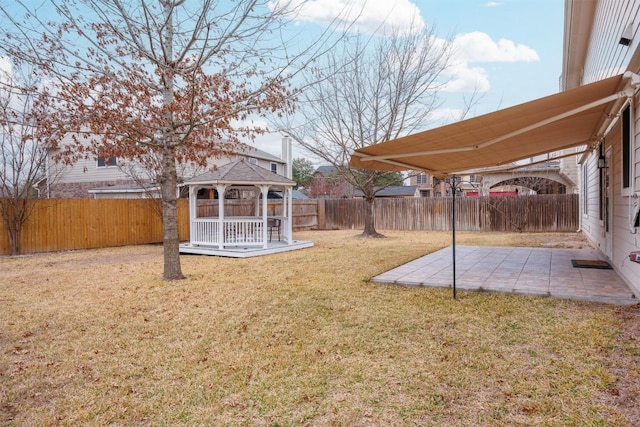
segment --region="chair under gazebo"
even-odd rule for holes
[[[190,241],[180,245],[180,253],[201,254],[243,258],[305,248],[313,246],[313,242],[293,239],[293,215],[292,192],[296,182],[243,160],[239,160],[219,167],[215,170],[200,175],[185,181],[183,185],[189,188]],[[238,205],[231,206],[232,201],[246,202]],[[273,196],[280,204],[269,203]]]

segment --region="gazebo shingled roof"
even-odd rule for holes
[[[230,184],[271,185],[292,186],[296,185],[294,181],[256,165],[251,164],[243,160],[239,160],[219,167],[216,170],[207,172],[185,181],[184,184],[188,185],[199,184]]]

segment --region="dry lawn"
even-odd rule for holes
[[[162,247],[143,246],[0,258],[0,425],[31,426],[179,425],[236,426],[630,426],[639,424],[640,373],[639,308],[489,293],[462,293],[455,302],[449,290],[402,287],[367,283],[368,278],[451,243],[449,233],[387,231],[387,239],[354,239],[355,231],[298,232],[296,238],[315,241],[314,248],[246,260],[199,256],[182,256],[186,281],[162,282]],[[459,233],[459,244],[587,246],[577,234],[545,235]]]

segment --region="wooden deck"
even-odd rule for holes
[[[314,244],[310,241],[294,240],[289,244],[285,241],[276,241],[268,242],[267,248],[248,245],[241,245],[227,246],[220,250],[217,245],[213,246],[203,245],[196,245],[189,243],[180,244],[180,254],[192,254],[239,258],[246,258],[296,250],[312,247]]]

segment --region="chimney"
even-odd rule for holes
[[[282,159],[285,164],[285,177],[292,180],[292,145],[290,137],[287,135],[285,135],[282,140]]]

